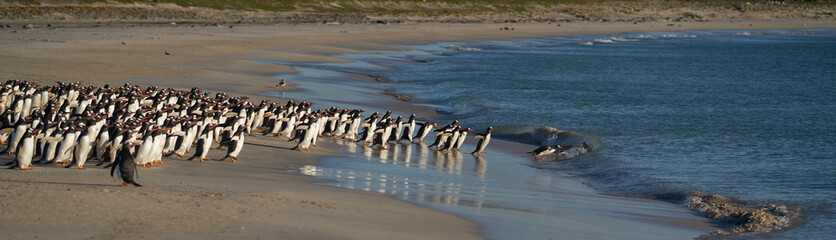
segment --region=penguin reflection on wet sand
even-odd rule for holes
[[[138,187],[143,187],[135,181],[135,178],[138,178],[138,171],[135,163],[134,162],[134,157],[131,152],[131,148],[135,147],[138,144],[130,143],[125,143],[122,147],[115,160],[113,165],[112,165],[110,173],[112,178],[116,172],[124,183],[119,186],[127,186],[131,184]],[[115,170],[118,169],[118,172]]]

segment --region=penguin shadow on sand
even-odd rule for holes
[[[84,183],[62,182],[40,181],[32,181],[12,180],[0,180],[0,182],[24,183],[44,184],[57,185],[79,186],[105,186],[110,187],[115,185],[110,184],[106,184]]]

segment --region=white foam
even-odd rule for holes
[[[594,45],[594,43],[587,41],[589,42],[585,42],[579,44],[582,45],[590,46]]]
[[[479,48],[465,47],[458,45],[447,45],[445,46],[442,47],[452,50],[463,51],[479,51],[483,50]]]
[[[616,41],[627,42],[636,41],[640,41],[636,39],[635,39],[619,37],[612,37],[609,39]]]
[[[616,43],[612,40],[608,39],[596,39],[593,41],[600,43]]]

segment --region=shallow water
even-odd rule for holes
[[[303,174],[337,180],[329,185],[352,189],[389,194],[425,206],[454,213],[479,223],[485,236],[492,239],[539,239],[560,238],[583,239],[668,239],[693,238],[705,233],[705,229],[691,229],[678,226],[684,222],[705,222],[687,210],[677,205],[661,202],[601,195],[577,180],[550,170],[540,170],[529,167],[529,158],[493,150],[484,156],[475,156],[464,152],[447,153],[428,148],[426,144],[392,144],[389,149],[363,147],[354,142],[337,140],[338,148],[351,154],[324,159],[319,166],[306,166],[299,171]],[[474,149],[474,145],[466,145],[464,149]]]
[[[400,52],[380,51],[374,55],[340,55],[336,57],[356,60],[353,64],[296,65],[327,70],[363,72],[386,76],[398,83],[378,84],[427,102],[447,116],[437,122],[460,119],[465,126],[480,129],[492,125],[500,128],[500,133],[527,131],[532,127],[549,126],[594,136],[601,144],[595,151],[579,159],[536,166],[555,170],[534,169],[526,160],[507,161],[498,166],[489,160],[487,172],[500,168],[510,170],[499,176],[551,176],[558,179],[567,176],[580,176],[605,193],[644,197],[695,190],[748,200],[788,205],[802,209],[804,221],[798,226],[757,238],[785,238],[826,239],[835,234],[836,165],[832,163],[836,150],[836,30],[801,30],[797,31],[699,31],[679,33],[630,33],[608,36],[580,36],[479,43],[443,43],[412,47],[417,50]],[[462,170],[450,183],[467,185],[465,202],[475,202],[472,192],[480,186],[520,186],[537,185],[537,181],[517,182],[500,177],[481,183],[473,173]],[[344,167],[344,161],[330,160],[321,165],[324,177],[333,178],[331,170],[346,168],[360,172],[415,174],[368,164]],[[472,213],[462,213],[445,203],[434,207],[467,216]],[[401,198],[417,201],[416,190]],[[553,191],[533,187],[530,194]],[[360,187],[343,179],[340,183],[347,187]],[[427,171],[417,171],[433,179]]]

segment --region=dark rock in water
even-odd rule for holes
[[[415,62],[420,63],[427,63],[433,61],[431,60],[414,60]]]
[[[383,76],[378,75],[374,75],[370,74],[368,76],[373,78],[376,81],[382,83],[392,83],[395,82]]]
[[[24,26],[24,29],[33,29],[35,28],[33,24],[28,24]]]
[[[757,204],[714,194],[706,194],[695,192],[685,200],[685,205],[689,208],[698,211],[701,215],[728,225],[727,231],[718,231],[713,234],[745,233],[758,232],[768,232],[782,229],[789,226],[792,220],[799,218],[798,212],[788,210],[786,206],[782,205],[768,204]]]

